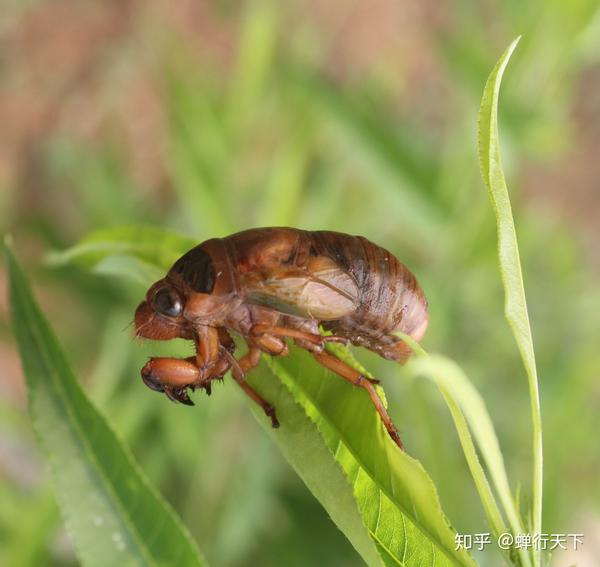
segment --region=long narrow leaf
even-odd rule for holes
[[[487,440],[481,450],[489,450],[489,446],[498,447],[498,442],[489,415],[486,410],[483,401],[462,373],[458,382],[445,378],[443,363],[449,359],[443,359],[441,368],[435,361],[424,368],[419,366],[418,358],[413,358],[406,369],[416,376],[423,375],[428,377],[436,383],[447,405],[453,419],[466,460],[472,475],[490,526],[496,538],[506,531],[504,519],[500,511],[477,453],[465,414],[469,412],[473,428],[479,429],[477,438]],[[401,338],[410,346],[417,357],[429,357],[426,351],[411,337],[401,332],[394,333]],[[464,397],[461,393],[463,382],[467,382],[467,386],[477,401],[476,405],[466,405],[464,413],[461,407],[461,402]],[[496,456],[496,461],[502,463],[502,454]],[[489,444],[486,437],[491,433],[492,437]],[[499,473],[506,477],[506,472],[502,469]],[[477,411],[484,411],[483,415],[479,415]],[[483,428],[479,428],[479,424],[484,424]]]
[[[538,381],[533,342],[526,301],[516,233],[508,191],[501,163],[498,128],[498,103],[501,80],[511,55],[520,38],[516,38],[500,59],[489,77],[484,90],[479,117],[479,154],[482,175],[490,197],[496,217],[497,225],[499,262],[501,275],[505,292],[505,315],[517,343],[528,377],[533,425],[533,504],[532,525],[534,535],[542,532],[543,449],[541,416]],[[534,563],[537,567],[540,563],[539,550],[534,549]]]
[[[473,450],[469,432],[464,430],[464,422],[465,418],[482,454],[507,517],[513,534],[523,533],[523,527],[512,496],[500,447],[489,414],[481,397],[458,365],[449,359],[438,355],[431,355],[412,359],[407,368],[416,375],[424,376],[435,382],[447,402],[458,429],[463,447],[467,444],[468,449],[465,453],[474,477],[493,531],[498,535],[506,531],[487,483]],[[523,548],[517,550],[523,567],[531,565],[529,557]]]
[[[110,255],[128,255],[142,261],[163,267],[171,265],[178,257],[198,243],[195,239],[170,231],[150,226],[118,226],[92,232],[83,237],[77,244],[66,250],[51,252],[48,256],[48,264],[55,266],[60,266],[76,262],[88,266],[95,266]]]
[[[30,410],[35,430],[48,458],[54,489],[69,532],[82,564],[92,567],[149,565],[200,566],[206,565],[189,535],[174,513],[149,483],[130,454],[80,388],[50,327],[34,300],[25,277],[9,248],[5,245],[4,252],[9,278],[10,301],[13,323],[28,388]]]

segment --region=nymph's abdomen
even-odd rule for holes
[[[428,321],[427,304],[424,294],[415,277],[406,266],[399,261],[388,251],[363,237],[324,231],[310,233],[316,248],[320,253],[326,254],[347,271],[357,283],[359,291],[359,303],[354,311],[338,320],[324,323],[324,327],[351,340],[354,344],[368,348],[387,358],[403,361],[411,352],[392,332],[400,331],[409,335],[419,342],[426,330]]]
[[[270,307],[285,314],[319,321],[325,328],[346,337],[355,344],[375,351],[387,358],[403,361],[411,352],[392,333],[398,329],[419,341],[425,332],[428,320],[425,296],[413,274],[388,251],[363,237],[328,231],[308,231],[286,228],[272,228],[244,231],[225,239],[229,255],[239,274],[240,291],[247,301]]]

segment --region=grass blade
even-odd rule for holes
[[[479,155],[482,175],[492,203],[497,223],[499,265],[505,293],[505,315],[514,335],[528,377],[533,425],[533,501],[532,528],[534,535],[542,532],[543,451],[541,414],[537,373],[533,343],[525,295],[516,233],[508,191],[501,163],[498,128],[498,103],[501,80],[509,59],[520,38],[516,38],[499,60],[489,77],[484,90],[479,117]],[[535,567],[540,566],[540,557],[539,550],[533,550]]]
[[[491,528],[495,535],[498,536],[506,531],[504,520],[495,499],[484,471],[479,460],[468,425],[467,420],[461,408],[459,397],[453,390],[460,386],[451,380],[447,388],[445,378],[438,378],[438,372],[429,370],[428,376],[437,385],[448,407],[456,427],[463,451],[480,497]],[[394,333],[404,340],[412,349],[415,354],[420,357],[429,355],[412,337],[401,332]],[[486,414],[479,419],[476,415],[472,420],[476,428],[478,423],[489,422],[493,436],[492,445],[498,445],[491,421],[482,400],[479,400],[478,405]],[[418,362],[415,369],[415,358],[408,365],[407,370],[416,376],[419,375]],[[440,376],[443,376],[443,368],[437,368],[434,361],[434,369],[439,371]],[[425,372],[428,368],[420,369]],[[476,392],[472,395],[478,396]],[[466,377],[461,381],[466,381]],[[468,406],[467,411],[471,411]]]
[[[493,532],[498,535],[507,531],[500,513],[474,449],[467,423],[480,449],[509,522],[513,535],[523,533],[523,527],[511,493],[502,455],[490,416],[481,397],[458,365],[449,359],[438,355],[419,356],[410,361],[407,367],[414,375],[427,377],[436,383],[446,401],[456,425],[465,454]],[[520,548],[518,552],[522,565],[527,566],[532,565],[525,550]]]
[[[180,565],[201,566],[205,564],[190,536],[170,508],[150,485],[130,454],[80,388],[50,327],[32,297],[28,283],[9,247],[4,245],[4,253],[9,279],[9,295],[13,324],[20,352],[28,389],[30,410],[34,426],[40,442],[47,454],[54,489],[69,532],[81,561],[86,566]]]

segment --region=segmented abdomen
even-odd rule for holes
[[[360,295],[360,301],[356,312],[340,321],[337,326],[339,332],[343,326],[349,332],[363,332],[371,337],[387,335],[392,331],[399,330],[412,336],[419,340],[424,333],[427,323],[427,303],[423,293],[413,274],[388,251],[363,237],[327,231],[317,231],[310,233],[313,245],[317,253],[328,255],[341,267],[350,273],[357,283]]]
[[[330,275],[329,279],[320,274],[319,279],[339,291],[338,298],[344,296],[340,310],[346,313],[339,318],[324,317],[319,320],[325,328],[339,335],[347,337],[352,343],[375,351],[386,358],[403,361],[411,352],[392,332],[398,330],[410,335],[418,341],[424,334],[428,320],[426,299],[413,274],[389,252],[363,237],[328,231],[306,231],[288,228],[268,228],[245,231],[222,240],[232,263],[236,268],[237,287],[248,297],[248,290],[252,290],[251,299],[265,305],[273,306],[283,312],[298,315],[291,307],[296,306],[305,311],[307,318],[314,318],[315,309],[310,309],[312,300],[316,303],[319,298],[305,298],[297,288],[289,289],[290,283],[278,287],[277,279],[288,270],[299,270],[295,285],[302,282],[302,273],[312,274],[316,266],[325,267],[317,261],[325,257],[343,273],[349,275],[346,279]],[[329,289],[320,289],[319,296],[327,297]]]

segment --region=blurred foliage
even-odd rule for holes
[[[494,222],[479,175],[476,153],[476,112],[486,75],[504,46],[518,33],[524,36],[504,86],[500,112],[504,162],[511,190],[538,361],[545,435],[544,527],[547,532],[590,532],[582,518],[598,518],[600,449],[597,442],[600,299],[597,265],[591,264],[584,220],[598,218],[598,201],[577,193],[581,218],[560,214],[576,185],[551,190],[553,162],[584,187],[597,187],[593,157],[582,163],[577,155],[597,155],[582,146],[582,99],[599,102],[587,86],[599,69],[598,3],[592,0],[483,3],[453,0],[443,8],[428,2],[414,21],[394,13],[369,35],[371,52],[348,3],[328,2],[329,11],[313,2],[213,2],[186,17],[182,2],[167,16],[156,3],[57,3],[37,1],[7,5],[11,30],[61,29],[45,12],[69,10],[69,20],[83,29],[95,18],[115,33],[98,34],[104,51],[88,58],[88,74],[75,75],[67,85],[58,84],[58,66],[33,64],[31,91],[39,98],[48,97],[57,108],[11,155],[11,166],[0,169],[0,224],[12,233],[43,306],[91,396],[123,435],[148,474],[183,518],[213,565],[360,565],[359,558],[255,422],[237,388],[229,382],[191,411],[165,402],[140,384],[139,369],[148,355],[185,354],[190,346],[135,343],[127,326],[145,289],[127,279],[96,275],[71,265],[53,269],[43,263],[48,251],[66,249],[92,230],[136,223],[175,230],[197,241],[247,227],[272,224],[337,230],[364,235],[390,249],[416,273],[430,300],[432,321],[423,346],[459,361],[489,404],[511,479],[530,493],[530,419],[526,380],[502,313],[502,292],[497,273]],[[71,565],[74,559],[53,502],[27,416],[4,304],[0,304],[0,352],[5,370],[0,401],[0,564],[16,565]],[[485,521],[449,416],[431,385],[412,381],[394,366],[369,353],[355,353],[384,384],[392,415],[410,452],[423,462],[437,484],[444,509],[461,533],[486,531]],[[25,66],[4,61],[2,86],[28,85]],[[143,71],[153,103],[122,90],[130,76],[137,80]],[[398,34],[390,48],[376,48],[390,27]],[[26,109],[23,115],[13,112],[24,129],[34,116]],[[39,33],[42,54],[49,34]],[[540,176],[544,191],[530,190]],[[82,93],[68,96],[81,83]]]
[[[135,565],[164,565],[179,564],[194,567],[206,565],[193,541],[179,520],[148,481],[110,426],[85,395],[70,368],[65,355],[31,293],[29,284],[12,252],[10,244],[6,241],[2,247],[9,279],[9,293],[11,316],[27,384],[31,420],[48,462],[56,498],[60,504],[65,523],[82,565],[102,567],[108,564]]]

